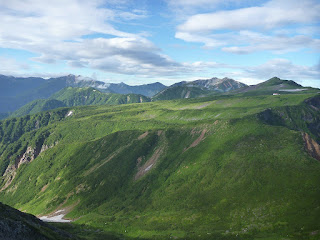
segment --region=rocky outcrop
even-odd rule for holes
[[[17,169],[22,165],[20,164],[28,163],[32,161],[37,157],[39,153],[36,148],[29,146],[25,152],[25,153],[21,154],[23,155],[19,157],[16,159],[15,166],[16,170]]]
[[[4,174],[3,175],[5,184],[4,185],[0,190],[0,192],[4,190],[9,187],[9,186],[15,177],[16,173],[16,170],[15,165],[9,165],[6,170]]]
[[[49,145],[43,144],[40,150],[40,153],[39,154],[45,151],[50,148],[52,148],[58,144],[59,142],[58,141],[53,144]]]
[[[30,146],[28,147],[27,147],[26,151],[15,160],[15,163],[8,166],[4,174],[3,175],[5,184],[1,189],[0,191],[2,191],[8,188],[14,179],[15,178],[17,169],[23,164],[28,163],[32,161],[37,157],[40,152],[41,151],[37,149]]]
[[[306,133],[302,133],[302,136],[304,140],[305,144],[305,148],[308,153],[314,158],[320,161],[320,146],[316,141],[311,138],[309,134]]]
[[[309,105],[309,106],[315,110],[317,110],[317,112],[320,108],[320,95],[313,97],[306,100],[305,99],[305,103]]]
[[[17,158],[14,164],[10,164],[3,175],[4,180],[5,184],[3,186],[0,190],[0,192],[8,188],[14,179],[17,171],[22,164],[26,164],[31,162],[41,153],[48,149],[53,147],[59,143],[57,142],[51,145],[46,145],[44,144],[40,147],[34,147],[28,146],[25,152],[18,157]]]
[[[62,240],[67,239],[75,239],[73,236],[66,232],[56,228],[43,222],[34,216],[30,214],[23,213],[6,205],[0,203],[0,239],[9,240],[32,240],[37,239],[37,240],[60,239]]]

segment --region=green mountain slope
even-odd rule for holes
[[[27,104],[10,115],[10,117],[18,117],[23,116],[29,114],[34,114],[39,112],[53,109],[63,107],[67,107],[89,105],[101,105],[106,104],[110,105],[123,104],[134,103],[149,102],[150,100],[149,98],[142,95],[132,94],[123,94],[107,93],[103,93],[91,87],[79,88],[68,87],[52,95],[49,100],[42,99],[33,101]]]
[[[319,147],[319,123],[320,95],[297,93],[277,96],[268,95],[252,96],[214,96],[205,98],[110,106],[92,106],[65,108],[7,120],[1,122],[0,167],[2,174],[0,200],[10,205],[37,215],[43,215],[63,210],[67,212],[66,218],[74,219],[76,224],[85,224],[133,238],[158,239],[180,238],[187,239],[319,239],[320,224],[318,220],[320,213],[320,162],[316,159]]]
[[[54,99],[48,99],[50,100],[42,99],[37,99],[39,100],[35,100],[25,105],[17,110],[11,114],[10,113],[10,117],[17,117],[24,116],[28,114],[34,114],[40,112],[62,107],[66,107],[67,106],[64,102]]]

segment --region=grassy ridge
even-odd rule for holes
[[[304,148],[304,142],[297,127],[302,126],[301,130],[311,131],[308,125],[302,125],[298,114],[289,114],[298,123],[289,128],[283,124],[266,125],[259,114],[269,108],[276,109],[290,109],[290,113],[296,108],[311,114],[314,120],[319,118],[319,112],[310,110],[303,101],[315,94],[289,94],[291,95],[242,97],[232,96],[219,96],[200,99],[168,101],[118,106],[73,107],[74,115],[46,123],[40,130],[47,132],[41,144],[49,145],[58,142],[55,146],[46,150],[30,163],[21,165],[16,176],[8,189],[0,193],[0,200],[18,208],[37,214],[44,214],[66,206],[74,207],[67,217],[78,219],[75,224],[87,224],[93,227],[133,237],[162,239],[171,237],[197,239],[279,239],[283,237],[290,239],[311,239],[310,233],[320,229],[317,218],[320,214],[319,162],[308,155]],[[35,129],[21,135],[14,143],[27,146],[40,139],[39,130]],[[2,130],[10,135],[8,126],[22,120],[17,119],[2,125]],[[150,163],[154,164],[150,170],[146,170]],[[137,178],[139,171],[145,173]],[[1,155],[1,162],[7,160]],[[290,122],[288,115],[283,118]],[[11,127],[11,135],[16,131]],[[54,116],[56,112],[52,112],[49,116]],[[9,144],[6,149],[13,145]]]

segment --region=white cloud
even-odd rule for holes
[[[238,39],[238,44],[241,40],[241,42],[246,45],[238,46],[233,46],[223,47],[222,50],[226,52],[234,53],[239,54],[246,54],[258,51],[262,51],[266,50],[271,51],[275,53],[282,53],[299,50],[299,49],[307,47],[320,50],[320,39],[314,39],[310,37],[302,35],[298,35],[291,37],[284,35],[272,36],[250,31],[240,31],[236,38]]]
[[[186,15],[191,14],[198,11],[199,10],[204,10],[206,11],[216,9],[219,7],[224,6],[222,7],[231,6],[239,6],[243,0],[166,0],[167,3],[169,8],[170,9],[176,14],[182,14]],[[256,4],[262,0],[258,0],[254,2]]]
[[[250,7],[233,10],[193,15],[177,27],[176,38],[181,39],[187,42],[195,42],[202,43],[207,48],[217,48],[221,47],[222,51],[238,54],[246,54],[258,51],[262,51],[266,50],[275,53],[283,53],[291,51],[296,51],[305,48],[320,49],[320,39],[315,37],[319,32],[317,24],[320,20],[320,2],[313,0],[297,1],[299,0],[272,0],[261,6]],[[309,24],[304,29],[303,24]]]
[[[4,47],[18,44],[23,41],[27,44],[32,45],[44,42],[51,42],[69,40],[73,40],[84,35],[95,33],[102,33],[125,37],[132,36],[132,34],[116,30],[109,22],[116,17],[113,11],[105,8],[98,8],[102,1],[95,0],[91,1],[77,0],[71,0],[65,1],[61,0],[53,1],[25,0],[27,1],[11,0],[9,1],[0,1],[0,8],[1,23],[0,34],[0,46]]]
[[[252,28],[264,28],[268,29],[286,25],[288,24],[303,23],[308,23],[318,21],[320,20],[320,4],[318,1],[310,0],[301,1],[293,0],[273,0],[260,7],[252,7],[226,11],[222,11],[211,13],[193,15],[184,23],[177,27],[180,32],[205,32],[224,29],[235,30],[244,30]]]
[[[217,6],[226,4],[229,2],[234,2],[238,0],[196,0],[198,1],[192,0],[167,0],[168,5],[170,9],[174,9],[176,11],[180,9],[180,10],[187,11],[197,10],[199,8],[205,8],[209,9],[216,8]]]
[[[263,64],[255,67],[248,67],[245,72],[249,76],[259,78],[270,78],[274,76],[284,79],[300,80],[305,79],[318,79],[320,82],[320,69],[316,66],[307,66],[297,65],[286,59],[273,59]]]
[[[0,47],[23,49],[39,55],[30,60],[48,64],[60,63],[64,60],[70,68],[86,68],[97,69],[106,72],[140,76],[171,76],[181,74],[190,74],[208,68],[218,67],[219,64],[199,62],[195,63],[180,63],[173,60],[167,55],[162,54],[161,50],[143,36],[120,31],[110,25],[114,21],[126,21],[147,16],[147,11],[135,9],[130,12],[123,11],[120,7],[112,10],[101,7],[104,2],[99,0],[88,1],[80,0],[63,0],[51,1],[29,0],[23,1],[14,0],[0,3],[0,16],[2,20],[2,27],[0,31]],[[98,37],[83,39],[82,35],[89,35],[96,33],[112,35],[108,38]],[[106,4],[121,4],[116,2],[106,2]],[[213,46],[212,40],[208,45]]]
[[[276,58],[277,59],[272,59],[260,65],[254,66],[239,67],[233,71],[226,74],[231,77],[247,84],[257,84],[257,82],[261,82],[276,76],[282,79],[293,80],[300,84],[305,85],[303,86],[311,85],[315,87],[320,87],[320,67],[316,65],[317,66],[309,66],[297,65],[286,59]]]
[[[62,60],[67,62],[69,66],[77,68],[86,67],[99,69],[104,71],[121,73],[126,74],[152,74],[150,73],[167,74],[172,73],[183,66],[172,60],[167,56],[161,54],[161,50],[143,36],[122,31],[116,29],[111,23],[120,21],[129,21],[146,17],[148,13],[144,10],[134,9],[129,12],[122,9],[121,4],[127,3],[125,2],[94,0],[90,1],[80,0],[59,0],[53,1],[31,0],[22,1],[16,0],[10,1],[0,1],[0,15],[1,19],[0,38],[0,47],[6,48],[23,49],[39,55],[31,60],[49,64]],[[112,35],[108,38],[96,37],[97,35],[92,39],[83,39],[82,35],[103,34]],[[117,8],[107,9],[106,6],[117,5]]]
[[[205,35],[193,33],[185,32],[177,32],[175,35],[176,38],[181,39],[188,42],[193,42],[200,43],[204,44],[204,47],[210,49],[219,48],[223,51],[236,54],[246,54],[259,51],[270,51],[276,54],[281,54],[292,51],[297,51],[303,48],[309,48],[316,49],[320,50],[320,39],[313,38],[309,36],[303,35],[287,36],[289,35],[281,34],[277,33],[268,35],[257,32],[251,31],[245,31],[243,30],[238,32],[231,32],[220,34],[205,34]]]
[[[26,70],[30,69],[30,66],[28,64],[19,62],[12,58],[0,56],[0,74],[7,75],[11,75],[14,71],[15,73],[16,69],[21,69]]]
[[[175,35],[176,38],[181,39],[188,42],[199,42],[204,43],[206,48],[214,48],[222,46],[226,45],[225,44],[225,42],[211,36],[203,36],[186,32],[177,32]]]

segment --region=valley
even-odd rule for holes
[[[111,105],[93,102],[93,106],[79,106],[72,104],[55,109],[5,119],[0,122],[0,170],[2,177],[0,183],[0,202],[40,217],[62,212],[66,214],[64,218],[72,221],[72,225],[56,225],[80,236],[81,229],[99,229],[102,238],[103,234],[126,239],[279,239],[319,239],[320,193],[320,164],[318,156],[320,139],[320,100],[319,89],[306,88],[302,91],[280,91],[284,89],[304,88],[296,83],[273,78],[260,85],[242,87],[233,91],[186,99],[179,99]],[[95,96],[92,88],[74,91],[88,91]],[[90,231],[81,236],[90,239]]]

